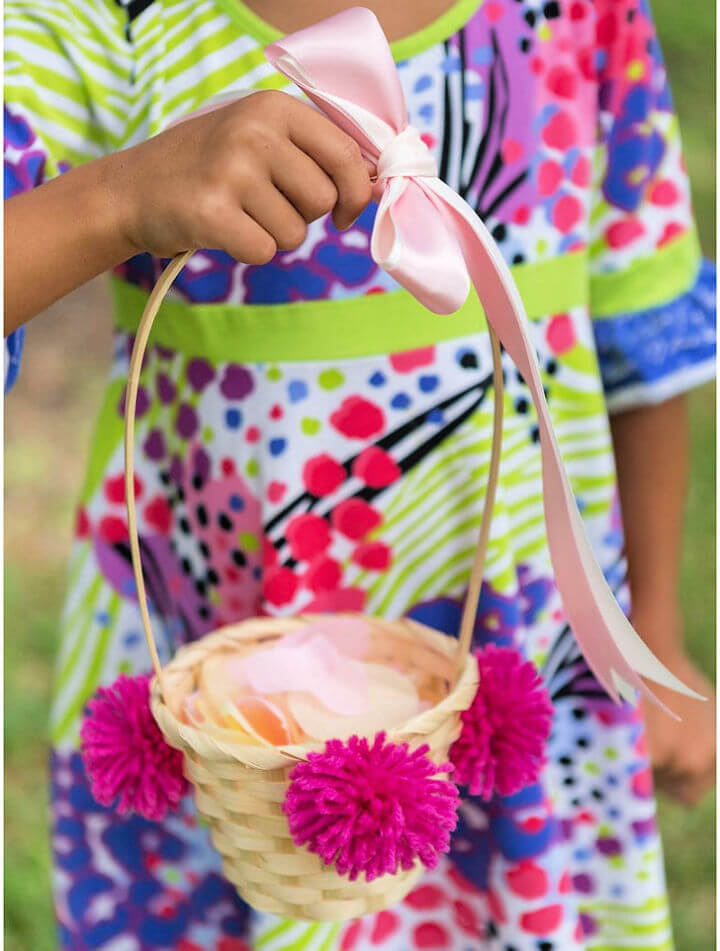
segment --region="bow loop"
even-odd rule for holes
[[[371,253],[374,259],[388,274],[432,312],[445,315],[454,313],[467,300],[470,284],[468,270],[458,240],[420,181],[405,177],[387,178],[377,212],[371,239]],[[425,227],[416,227],[419,221],[425,222]]]
[[[407,112],[403,93],[389,46],[374,14],[363,7],[354,7],[285,37],[264,49],[267,59],[282,73],[287,76],[320,108],[342,128],[356,139],[369,159],[376,161],[381,151],[407,124]]]

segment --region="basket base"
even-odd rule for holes
[[[379,888],[371,894],[367,891],[368,886],[364,881],[358,884],[362,893],[353,898],[349,893],[353,890],[353,883],[348,882],[345,889],[346,897],[340,897],[343,891],[332,892],[326,891],[311,901],[294,903],[291,897],[285,893],[281,885],[275,884],[272,889],[280,892],[279,896],[249,887],[244,873],[234,869],[231,863],[224,861],[223,873],[235,887],[240,897],[255,910],[279,915],[300,921],[315,922],[343,922],[381,911],[394,905],[403,900],[415,886],[423,873],[423,868],[421,864],[411,870],[394,875],[383,876],[374,882]]]

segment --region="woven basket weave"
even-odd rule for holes
[[[154,288],[139,325],[130,362],[125,415],[125,473],[130,547],[143,625],[155,672],[151,688],[151,709],[168,743],[183,752],[185,773],[192,784],[198,812],[209,823],[213,844],[222,857],[224,873],[252,908],[296,919],[315,921],[341,921],[381,910],[403,899],[422,873],[422,865],[368,882],[362,878],[352,882],[308,850],[293,843],[282,806],[292,768],[311,752],[325,747],[322,743],[281,747],[241,745],[231,730],[209,724],[201,729],[186,723],[181,716],[183,699],[196,687],[202,663],[211,655],[253,645],[263,646],[312,620],[311,616],[284,618],[255,618],[225,627],[179,649],[168,665],[161,666],[153,636],[142,570],[134,498],[134,420],[141,368],[152,324],[167,291],[191,254],[187,252],[172,260]],[[434,705],[401,726],[387,730],[388,740],[408,743],[411,749],[428,743],[430,758],[437,763],[446,762],[450,746],[460,733],[460,714],[470,706],[476,691],[478,672],[470,647],[481,583],[499,464],[503,383],[499,343],[491,329],[495,394],[493,441],[484,512],[458,641],[411,620],[383,620],[362,615],[371,631],[369,657],[371,661],[396,665],[420,678],[424,695],[432,698]]]

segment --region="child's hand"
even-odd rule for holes
[[[712,786],[715,778],[715,697],[713,685],[683,652],[665,662],[677,677],[708,699],[703,702],[651,685],[654,692],[682,720],[677,722],[651,702],[644,702],[644,710],[650,754],[657,788],[687,806],[696,805]]]
[[[200,248],[222,249],[243,263],[266,264],[278,249],[294,249],[304,241],[307,223],[331,211],[337,228],[348,228],[370,201],[372,164],[365,162],[355,141],[311,107],[281,92],[263,91],[182,123],[132,148],[86,163],[5,202],[5,330],[7,334],[82,283],[144,250],[162,257]]]
[[[134,249],[164,257],[195,248],[220,248],[242,263],[259,264],[268,262],[278,249],[295,249],[305,240],[306,224],[332,210],[335,226],[345,229],[357,218],[372,197],[370,175],[356,142],[316,110],[285,93],[263,90],[217,110],[183,122],[140,145],[113,155],[110,176],[122,230]]]

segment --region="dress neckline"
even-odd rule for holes
[[[438,43],[446,40],[464,26],[481,5],[484,0],[454,0],[450,7],[427,25],[412,33],[389,43],[396,62],[400,62],[420,53]],[[238,23],[251,35],[264,45],[271,43],[281,38],[284,34],[261,17],[242,0],[217,0],[217,2],[231,19]]]

